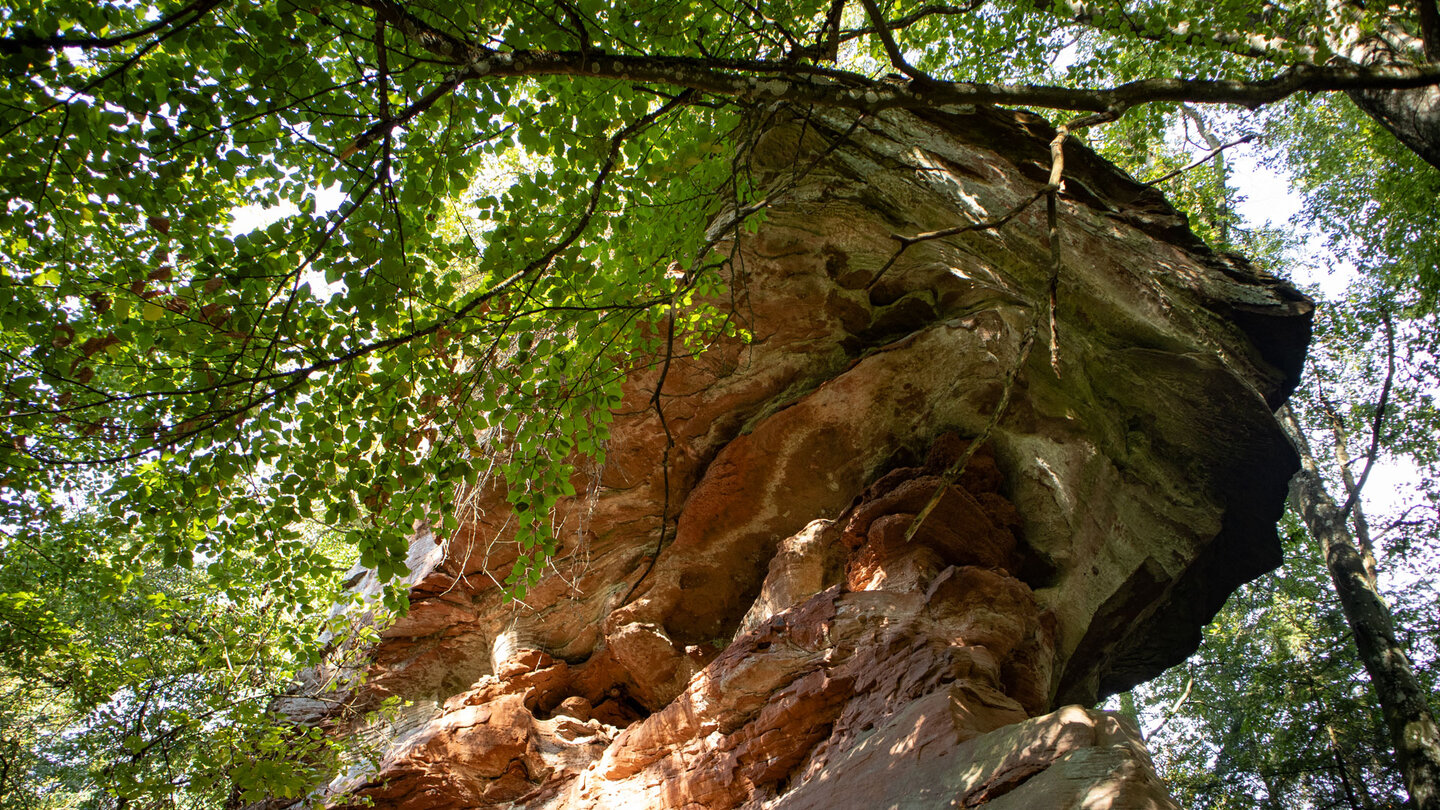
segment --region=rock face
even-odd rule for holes
[[[1229,591],[1280,562],[1274,529],[1296,461],[1271,415],[1295,384],[1309,333],[1310,304],[1290,288],[1200,244],[1162,197],[1071,142],[1059,211],[1064,261],[1057,294],[1058,374],[1051,368],[1047,320],[1028,356],[1022,339],[1046,313],[1049,251],[1043,199],[1005,225],[917,243],[898,254],[894,236],[975,223],[1011,210],[1047,181],[1051,128],[1030,114],[983,109],[968,114],[775,120],[750,148],[751,170],[771,182],[774,204],[761,228],[728,245],[734,313],[755,336],[672,365],[661,398],[674,443],[666,476],[664,436],[651,403],[659,372],[632,375],[603,468],[576,484],[587,495],[561,507],[562,555],[523,606],[505,604],[495,583],[512,564],[499,492],[475,492],[465,530],[442,545],[423,533],[412,545],[411,613],[384,633],[355,704],[397,694],[411,703],[390,727],[349,730],[375,741],[378,766],[355,768],[325,789],[327,802],[393,808],[1172,807],[1135,732],[1116,717],[1082,708],[1184,659]],[[1004,399],[1008,404],[984,443],[970,449]],[[938,494],[935,510],[905,539],[917,513]],[[962,473],[949,485],[943,473],[969,451]]]

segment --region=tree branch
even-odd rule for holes
[[[649,403],[655,412],[665,438],[665,444],[662,451],[661,468],[663,494],[659,535],[655,548],[643,571],[619,602],[620,607],[628,604],[631,597],[652,571],[664,547],[667,534],[670,506],[670,462],[671,452],[675,445],[674,438],[665,415],[662,404],[663,389],[674,357],[675,335],[675,313],[673,301],[667,318],[666,352],[654,390]]]
[[[570,76],[670,85],[749,102],[786,102],[852,109],[872,113],[891,108],[928,109],[980,104],[1024,106],[1106,113],[1149,102],[1178,101],[1258,107],[1300,92],[1411,88],[1440,84],[1440,65],[1295,65],[1270,78],[1252,81],[1149,78],[1105,89],[1077,89],[1052,86],[929,81],[878,81],[858,73],[781,61],[616,54],[596,57],[577,51],[518,50],[505,52],[478,45],[468,48],[463,64],[450,73],[432,95],[437,98],[465,81],[513,77]],[[434,100],[428,96],[412,106],[418,112]]]
[[[824,24],[816,36],[815,51],[812,57],[823,61],[834,62],[838,61],[838,48],[840,40],[840,27],[846,0],[832,0]]]
[[[1400,89],[1440,84],[1440,64],[1414,65],[1295,64],[1271,78],[1251,81],[1149,78],[1106,89],[1080,89],[1051,86],[912,80],[906,82],[880,81],[855,72],[799,63],[791,59],[720,59],[667,55],[595,55],[581,51],[517,50],[503,51],[478,44],[468,44],[413,17],[393,0],[350,0],[381,13],[417,45],[458,66],[436,91],[443,95],[449,86],[468,80],[536,76],[581,76],[635,83],[659,83],[751,102],[785,101],[875,112],[890,108],[932,108],[959,105],[990,104],[1101,112],[1157,101],[1235,104],[1254,108],[1301,92]],[[899,23],[881,25],[892,31]]]
[[[0,53],[10,54],[19,53],[26,49],[40,49],[56,51],[66,48],[109,48],[153,34],[175,23],[182,18],[193,13],[197,18],[221,4],[225,0],[196,0],[171,14],[165,15],[150,25],[134,31],[105,37],[31,36],[19,36],[0,38]]]
[[[1147,739],[1152,738],[1166,727],[1171,720],[1177,715],[1180,709],[1190,696],[1194,683],[1193,675],[1187,678],[1186,686],[1182,693],[1165,712],[1160,721],[1148,734],[1144,735]]]
[[[1317,373],[1315,381],[1316,396],[1330,426],[1335,443],[1335,461],[1346,493],[1357,492],[1357,484],[1351,469],[1353,461],[1348,452],[1348,437],[1343,421],[1333,403],[1326,394],[1321,376]],[[1376,581],[1377,566],[1367,520],[1363,507],[1357,502],[1352,511],[1357,543],[1366,571],[1372,582]]]
[[[910,65],[899,48],[891,29],[875,0],[860,0],[891,63],[896,69],[913,80],[925,84],[933,83],[933,78]]]
[[[1382,425],[1385,417],[1395,370],[1395,346],[1393,322],[1388,312],[1382,312],[1381,316],[1385,329],[1387,345],[1387,371],[1371,426],[1371,439],[1365,466],[1359,479],[1350,490],[1348,498],[1340,510],[1340,520],[1345,521],[1356,504],[1372,470],[1378,456]]]
[[[1057,17],[1097,30],[1127,35],[1141,39],[1173,45],[1177,43],[1200,46],[1216,46],[1228,52],[1257,59],[1288,64],[1316,62],[1320,50],[1314,45],[1299,43],[1280,37],[1271,37],[1251,32],[1205,30],[1188,20],[1173,24],[1163,20],[1155,21],[1148,17],[1142,17],[1140,23],[1130,14],[1115,14],[1111,9],[1077,0],[1033,0],[1032,5]]]
[[[382,114],[381,118],[340,153],[339,160],[344,161],[367,148],[376,141],[388,136],[393,130],[425,112],[457,88],[463,80],[453,72],[424,95],[391,117]],[[384,84],[382,77],[382,89]]]
[[[1227,149],[1239,145],[1251,142],[1258,137],[1258,133],[1250,133],[1236,140],[1217,145],[1204,155],[1185,166],[1170,172],[1155,179],[1144,183],[1144,187],[1151,187],[1165,182],[1184,173],[1196,168],[1213,159]]]

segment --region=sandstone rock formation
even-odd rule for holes
[[[1047,181],[1051,128],[1029,114],[982,109],[965,114],[888,113],[878,118],[776,117],[749,148],[750,167],[775,188],[774,205],[761,229],[741,236],[729,266],[735,313],[755,335],[672,365],[660,398],[675,445],[668,453],[652,401],[658,371],[632,375],[603,468],[576,482],[583,495],[560,509],[562,554],[523,605],[505,604],[495,583],[513,562],[499,493],[475,492],[462,534],[439,544],[423,533],[412,543],[412,607],[371,652],[360,706],[396,694],[410,703],[391,725],[337,727],[375,742],[376,763],[358,763],[324,790],[325,802],[392,808],[1172,807],[1134,730],[1112,715],[1081,708],[1183,659],[1230,590],[1280,562],[1274,528],[1296,460],[1271,415],[1295,383],[1309,333],[1310,303],[1287,286],[1201,244],[1162,197],[1071,142],[1059,210],[1064,260],[1058,291],[1059,375],[1051,367],[1044,327],[1036,350],[1023,357],[1021,339],[1046,310],[1049,254],[1043,200],[1003,226],[917,243],[898,255],[894,236],[974,223],[1010,210]],[[1008,407],[951,486],[943,476],[1008,397]],[[288,710],[319,723],[324,707],[300,696]],[[936,492],[941,500],[909,542],[904,533]]]

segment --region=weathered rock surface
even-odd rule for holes
[[[1043,340],[1018,369],[1004,415],[910,542],[903,538],[915,515],[945,483],[940,477],[994,413],[1028,327],[1045,312],[1048,251],[1042,202],[1005,226],[912,245],[881,275],[903,235],[961,225],[1006,212],[1046,182],[1050,127],[1029,114],[982,109],[967,115],[888,114],[859,122],[821,118],[773,126],[751,151],[751,169],[774,180],[777,202],[759,231],[742,237],[731,272],[736,314],[755,337],[673,365],[664,381],[665,417],[675,440],[665,492],[662,431],[650,403],[658,372],[632,375],[603,469],[576,484],[590,495],[561,507],[562,556],[523,606],[505,605],[496,584],[513,562],[497,492],[479,492],[463,532],[442,545],[423,535],[412,544],[412,609],[376,646],[360,706],[393,694],[412,702],[392,730],[368,729],[383,752],[377,769],[357,768],[328,787],[329,801],[399,808],[1172,807],[1135,735],[1114,717],[1080,708],[1183,659],[1231,589],[1279,563],[1274,527],[1295,461],[1271,414],[1294,385],[1309,333],[1310,304],[1287,286],[1202,246],[1163,199],[1074,144],[1067,147],[1066,191],[1060,206],[1065,261],[1058,293],[1059,376]]]

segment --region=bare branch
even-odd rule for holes
[[[1254,141],[1258,137],[1258,133],[1250,133],[1238,139],[1216,146],[1204,155],[1185,166],[1170,172],[1155,179],[1144,183],[1144,187],[1151,187],[1168,181],[1184,173],[1194,169],[1208,162],[1229,148]]]
[[[917,234],[913,236],[894,235],[890,237],[901,243],[905,247],[921,242],[958,235],[966,232],[995,229],[1004,225],[1051,190],[1052,186],[1047,184],[1042,186],[1015,206],[996,217],[965,225]]]
[[[916,243],[954,236],[969,232],[995,229],[1003,226],[1047,194],[1052,195],[1061,189],[1061,177],[1063,173],[1063,155],[1059,151],[1059,144],[1074,130],[1112,121],[1119,117],[1121,112],[1114,111],[1098,114],[1081,116],[1058,128],[1055,140],[1051,142],[1052,165],[1048,182],[1012,208],[995,217],[964,225],[908,236],[892,234],[891,238],[900,243],[900,247],[867,283],[866,289],[872,289],[908,248]],[[1058,272],[1058,246],[1052,244],[1052,255]],[[1054,289],[1050,293],[1053,308]],[[1054,334],[1052,323],[1052,339]]]
[[[1193,675],[1188,677],[1186,686],[1182,693],[1165,712],[1161,720],[1145,737],[1152,738],[1166,727],[1171,720],[1176,716],[1179,710],[1188,699],[1192,691],[1194,680]]]
[[[925,84],[932,83],[934,79],[910,65],[899,48],[891,29],[875,0],[861,0],[862,5],[871,21],[876,34],[892,65],[903,74],[918,82]]]
[[[465,81],[527,76],[581,76],[635,83],[665,84],[755,103],[785,101],[875,112],[890,108],[933,108],[957,105],[992,104],[1051,108],[1103,113],[1155,101],[1182,101],[1261,106],[1300,92],[1400,89],[1440,84],[1440,65],[1293,65],[1271,78],[1251,81],[1149,78],[1105,89],[1081,89],[1050,86],[911,80],[907,82],[879,81],[858,73],[802,63],[791,59],[719,59],[673,55],[593,54],[581,51],[514,50],[503,51],[478,44],[468,44],[413,17],[392,0],[350,0],[382,13],[407,37],[436,56],[458,65],[436,92]],[[882,25],[892,31],[900,22]]]
[[[451,93],[460,85],[461,80],[452,74],[435,87],[392,117],[384,116],[340,153],[339,159],[343,161],[362,151],[378,140],[389,135],[396,128],[422,114]]]
[[[659,536],[654,550],[641,574],[631,586],[618,604],[622,606],[629,603],[631,597],[652,571],[664,547],[667,534],[670,508],[670,462],[671,452],[675,445],[674,439],[662,406],[663,389],[675,354],[675,312],[673,302],[667,317],[666,351],[657,381],[649,403],[656,414],[666,441],[662,451],[661,468],[663,494]]]
[[[1008,370],[1002,382],[1001,396],[981,431],[943,474],[939,484],[928,502],[911,521],[904,536],[904,542],[909,543],[942,499],[947,489],[957,481],[976,451],[987,441],[1002,417],[1007,411],[1016,379],[1029,358],[1038,331],[1039,317],[1034,317],[1023,333],[1015,362]]]

